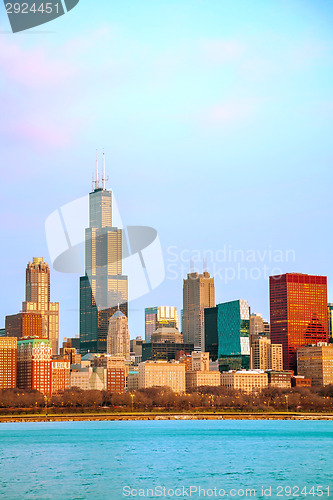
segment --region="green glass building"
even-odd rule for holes
[[[237,370],[242,368],[249,369],[250,365],[250,349],[249,340],[250,318],[250,309],[247,300],[238,300],[224,303],[217,304],[217,319],[218,341],[218,351],[219,367],[220,371]]]

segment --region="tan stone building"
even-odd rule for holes
[[[186,391],[189,391],[191,389],[206,386],[221,386],[221,379],[220,372],[216,371],[211,371],[203,370],[201,371],[188,371],[185,373],[186,381]]]
[[[251,393],[257,390],[262,390],[268,386],[268,374],[260,370],[242,370],[238,371],[221,372],[221,385],[226,386],[232,389],[241,390],[248,393]]]
[[[139,389],[151,387],[168,387],[177,393],[183,393],[185,390],[185,364],[177,362],[157,361],[147,361],[139,364]]]
[[[16,388],[17,384],[17,339],[14,337],[0,337],[0,389]]]
[[[321,343],[315,346],[310,346],[302,347],[297,350],[297,371],[298,375],[302,375],[307,378],[311,378],[312,386],[323,386],[333,384],[333,345],[330,344]]]
[[[107,353],[113,356],[117,355],[122,356],[129,360],[130,358],[130,338],[128,326],[128,320],[126,316],[118,309],[109,320],[109,326],[107,340]]]
[[[283,353],[282,344],[271,344],[271,340],[266,337],[259,336],[253,340],[251,348],[251,369],[282,371],[283,369]]]
[[[215,305],[215,291],[214,278],[211,278],[209,272],[203,272],[203,274],[192,272],[187,275],[187,279],[184,279],[183,284],[183,319],[182,324],[184,340],[185,342],[194,344],[194,349],[204,351],[205,347],[204,316],[204,309],[214,307]]]

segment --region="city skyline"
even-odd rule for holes
[[[158,304],[169,304],[181,309],[181,281],[191,269],[191,257],[201,254],[194,270],[202,272],[203,250],[221,257],[224,248],[256,253],[251,261],[234,260],[207,262],[208,271],[215,279],[217,301],[248,299],[252,310],[269,319],[268,281],[262,273],[265,264],[273,274],[293,271],[328,276],[329,300],[333,297],[330,224],[332,168],[331,124],[333,64],[332,58],[333,38],[331,27],[333,6],[323,1],[286,3],[255,1],[251,5],[213,1],[207,10],[201,2],[165,5],[143,1],[129,8],[102,0],[93,15],[84,1],[71,13],[52,23],[52,33],[9,35],[3,34],[2,64],[4,84],[5,108],[1,120],[3,180],[6,187],[1,196],[1,222],[4,245],[2,256],[7,264],[2,270],[2,278],[9,286],[0,303],[0,316],[15,313],[24,293],[21,271],[30,255],[40,255],[50,263],[44,229],[45,220],[55,210],[87,194],[94,169],[94,149],[106,150],[111,188],[117,198],[124,224],[148,225],[158,230],[166,264],[166,279],[157,289],[130,304],[130,330],[133,337],[144,333],[144,308]],[[61,302],[60,338],[78,335],[78,276],[52,271],[52,296]],[[226,267],[237,275],[226,283],[224,273]],[[308,238],[312,227],[316,227],[320,238]],[[4,33],[8,28],[8,19],[0,20]]]

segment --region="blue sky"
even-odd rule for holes
[[[125,224],[152,226],[158,231],[165,257],[166,279],[158,288],[130,304],[129,314],[131,338],[144,333],[144,307],[156,305],[182,305],[182,279],[190,266],[189,256],[201,258],[208,251],[207,267],[216,277],[216,301],[248,298],[252,310],[269,317],[267,274],[275,270],[328,275],[329,299],[333,302],[331,245],[332,184],[333,50],[333,7],[331,1],[203,0],[99,1],[97,5],[81,0],[78,6],[65,16],[32,31],[11,35],[3,6],[0,12],[0,85],[2,112],[0,116],[1,194],[1,278],[3,283],[0,306],[3,327],[5,315],[18,312],[24,299],[25,266],[35,255],[49,261],[44,225],[49,213],[89,192],[96,148],[105,149],[111,188],[114,192]],[[52,270],[51,300],[60,301],[60,337],[78,334],[78,275],[67,275]],[[238,250],[237,258],[227,262],[216,261],[224,249]],[[245,258],[255,253],[254,262],[242,262],[242,251]],[[201,262],[194,264],[201,271]]]

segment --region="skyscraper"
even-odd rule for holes
[[[128,313],[127,304],[127,276],[122,275],[122,230],[112,226],[112,192],[105,189],[105,163],[103,154],[103,171],[102,186],[100,187],[98,177],[98,166],[96,160],[96,179],[94,183],[94,189],[89,195],[89,226],[86,230],[85,237],[85,276],[80,278],[80,352],[85,353],[89,351],[99,353],[105,353],[107,349],[108,324],[111,317],[119,307],[126,317]]]
[[[127,317],[118,309],[109,320],[109,327],[107,339],[107,353],[111,355],[120,355],[125,357],[125,359],[130,359],[130,337]]]
[[[22,304],[22,312],[11,316],[6,316],[6,336],[14,336],[18,338],[28,336],[35,336],[50,340],[53,355],[58,353],[59,325],[59,302],[50,302],[50,269],[47,263],[40,257],[35,257],[32,262],[29,262],[26,269],[26,291],[25,296],[26,300]]]
[[[327,295],[327,278],[323,276],[316,276],[294,273],[288,273],[283,275],[271,276],[269,281],[270,287],[270,303],[271,343],[282,344],[284,369],[296,371],[297,367],[296,351],[299,347],[320,342],[328,342],[328,318]]]
[[[172,306],[159,306],[155,307],[145,308],[145,338],[146,342],[151,342],[151,336],[158,328],[162,327],[179,328],[179,322],[178,317],[177,308]]]
[[[236,300],[217,305],[218,352],[220,371],[226,371],[232,369],[249,368],[250,364],[250,348],[249,339],[250,317],[250,308],[247,300]]]
[[[215,293],[214,278],[211,278],[209,273],[205,271],[202,275],[194,272],[188,274],[186,279],[183,280],[183,319],[182,324],[184,341],[188,343],[193,343],[195,351],[205,351],[204,314],[204,309],[216,306],[215,305]]]

